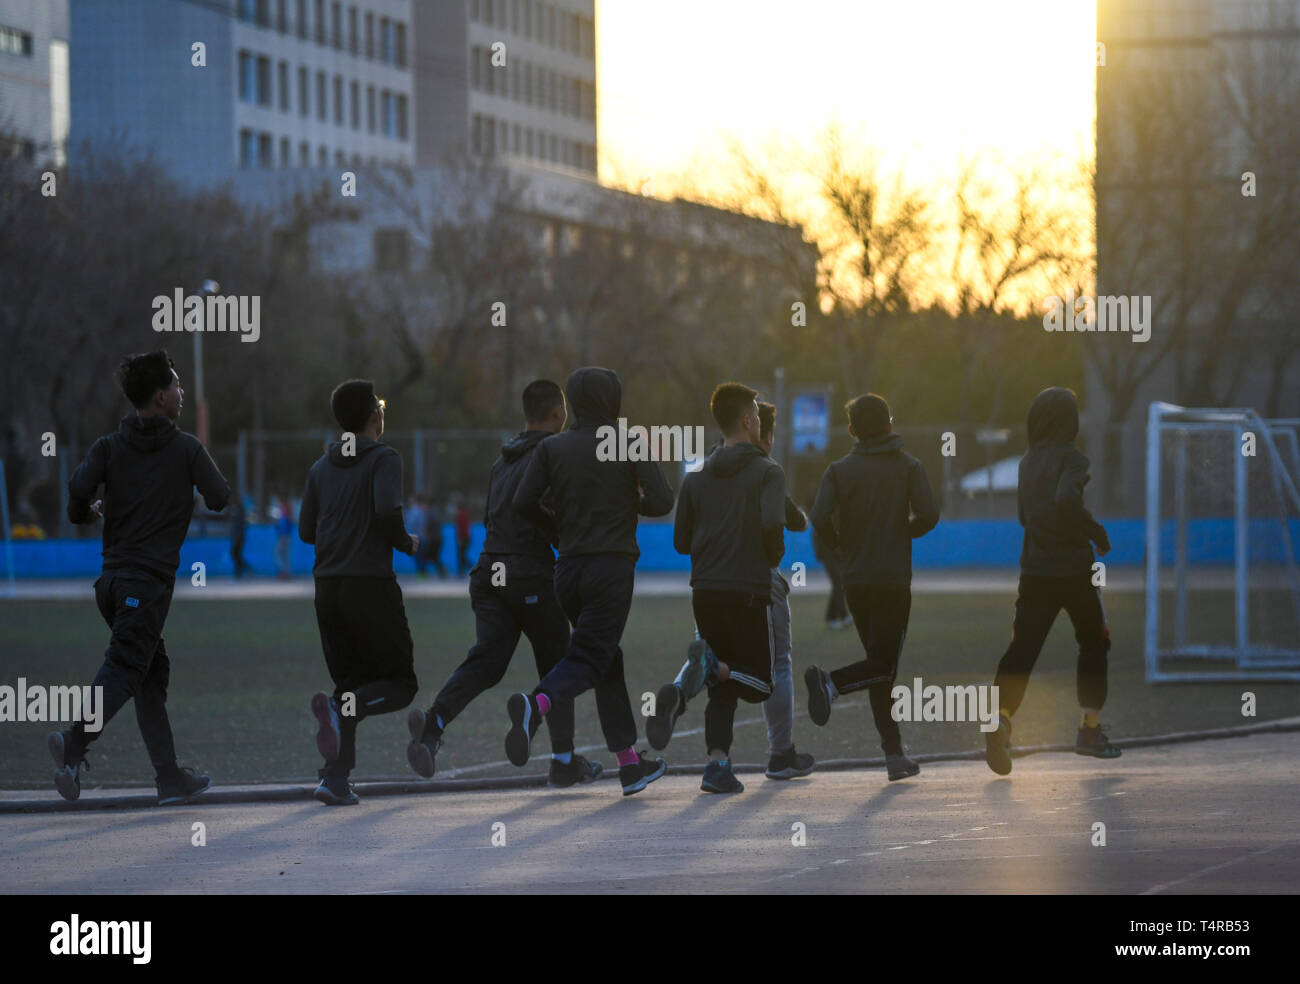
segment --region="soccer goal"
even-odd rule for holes
[[[1147,452],[1145,661],[1147,682],[1262,681],[1300,681],[1300,577],[1296,568],[1300,532],[1300,419],[1265,420],[1251,409],[1185,408],[1158,402],[1149,407]]]

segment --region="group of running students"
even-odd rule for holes
[[[885,399],[870,392],[846,404],[852,451],[826,468],[809,517],[790,499],[781,467],[771,458],[777,409],[744,384],[717,385],[709,408],[724,438],[697,470],[686,475],[676,499],[673,547],[691,558],[691,598],[696,630],[680,673],[657,691],[645,734],[655,751],[666,747],[691,700],[707,690],[703,735],[708,756],[700,789],[716,794],[743,791],[730,762],[737,702],[762,703],[770,747],[768,779],[809,775],[815,760],[795,749],[789,583],[780,572],[785,532],[813,528],[842,564],[846,601],[864,649],[863,659],[829,672],[812,665],[805,670],[810,719],[824,726],[839,696],[866,689],[890,781],[921,771],[905,753],[890,698],[911,611],[911,541],[935,528],[940,514],[921,463],[903,450]],[[469,583],[477,640],[426,710],[409,708],[407,758],[415,773],[430,778],[447,729],[470,702],[502,680],[522,634],[531,642],[539,680],[534,689],[507,698],[506,758],[523,767],[543,721],[551,742],[549,785],[563,787],[595,780],[603,769],[574,750],[574,700],[592,689],[606,747],[616,758],[623,795],[633,795],[666,773],[665,761],[640,752],[620,641],[633,600],[638,516],[664,516],[674,509],[674,494],[656,462],[605,460],[597,454],[600,428],[619,425],[622,397],[620,378],[610,369],[586,366],[571,373],[563,390],[549,379],[530,382],[521,395],[526,428],[503,446],[491,470],[484,516],[485,541]],[[178,767],[165,704],[170,664],[161,635],[197,488],[211,510],[224,508],[230,488],[198,439],[177,429],[184,394],[170,358],[162,350],[123,360],[119,380],[135,411],[95,444],[69,481],[68,517],[79,524],[103,517],[104,571],[95,586],[97,604],[113,635],[94,685],[103,687],[105,724],[130,698],[156,774],[159,804],[185,803],[211,786],[209,777]],[[299,515],[300,538],[315,547],[315,606],[325,661],[335,688],[311,698],[322,765],[315,797],[328,805],[352,805],[357,726],[364,718],[408,708],[418,695],[412,640],[392,562],[393,549],[414,555],[420,543],[403,525],[401,456],[382,441],[386,405],[369,380],[351,379],[335,387],[330,407],[342,434],[310,469]],[[1108,630],[1093,573],[1094,553],[1110,549],[1105,532],[1082,504],[1089,460],[1075,447],[1079,413],[1073,392],[1053,387],[1039,394],[1028,412],[1029,450],[1020,464],[1019,517],[1025,528],[1013,637],[993,680],[1001,695],[999,726],[986,735],[987,762],[998,775],[1011,772],[1011,722],[1046,636],[1061,607],[1068,611],[1079,644],[1078,697],[1083,713],[1075,751],[1107,759],[1120,755],[1101,730],[1098,715],[1106,696]],[[76,800],[92,734],[80,722],[47,738],[60,794]]]

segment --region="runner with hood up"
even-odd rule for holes
[[[1122,754],[1102,733],[1098,717],[1107,695],[1108,652],[1111,644],[1099,590],[1092,582],[1095,543],[1100,556],[1111,549],[1107,533],[1083,505],[1084,487],[1089,480],[1090,461],[1074,444],[1078,431],[1078,408],[1075,394],[1067,388],[1051,387],[1037,394],[1027,416],[1029,448],[1019,465],[1018,514],[1024,530],[1019,588],[1011,642],[998,667],[994,683],[999,688],[1000,720],[998,729],[985,735],[987,764],[999,775],[1009,774],[1012,767],[1010,752],[1011,718],[1020,705],[1032,670],[1057,614],[1064,607],[1072,623],[1078,643],[1077,696],[1083,712],[1076,738],[1076,753],[1111,759]]]
[[[402,461],[397,451],[379,441],[384,429],[385,402],[377,398],[370,380],[347,380],[331,394],[331,409],[344,435],[311,467],[299,513],[299,535],[303,542],[315,545],[315,609],[326,663],[335,687],[332,695],[317,692],[310,704],[318,723],[317,749],[325,760],[315,798],[326,805],[355,805],[359,800],[347,778],[355,765],[356,729],[362,718],[397,711],[409,705],[419,689],[413,666],[413,644],[392,562],[393,549],[413,556],[420,540],[406,531],[402,513]]]
[[[170,663],[162,633],[172,597],[179,556],[194,510],[193,491],[196,487],[210,510],[221,511],[229,499],[230,487],[198,439],[176,427],[185,394],[165,350],[124,359],[119,370],[120,385],[136,411],[122,420],[116,433],[99,438],[69,480],[67,514],[71,522],[83,525],[103,516],[103,574],[94,584],[97,607],[113,634],[93,687],[103,687],[99,732],[87,732],[83,721],[49,735],[46,744],[57,766],[53,781],[64,799],[78,799],[86,749],[127,701],[134,698],[137,723],[154,768],[160,806],[184,802],[210,788],[210,777],[177,766],[173,736],[166,708]],[[102,482],[104,499],[90,502]]]
[[[607,748],[617,756],[624,796],[634,794],[665,773],[663,759],[648,759],[633,748],[638,735],[625,680],[623,654],[620,643],[632,601],[635,567],[640,554],[636,539],[637,515],[662,516],[672,510],[673,493],[656,462],[603,460],[597,454],[601,427],[617,428],[621,402],[621,383],[613,371],[595,366],[575,370],[566,381],[565,394],[576,419],[570,429],[545,439],[538,445],[513,499],[516,510],[537,523],[547,522],[542,497],[555,513],[559,555],[555,570],[555,593],[573,629],[567,653],[530,694],[513,694],[506,703],[512,726],[504,739],[507,758],[518,767],[528,763],[530,742],[542,719],[558,701],[570,701],[592,688]]]
[[[526,429],[505,444],[491,470],[484,520],[486,534],[483,549],[470,575],[470,599],[476,619],[476,643],[439,692],[428,713],[413,707],[407,715],[412,740],[406,752],[412,769],[428,779],[435,773],[435,756],[447,725],[477,696],[499,683],[507,670],[522,633],[530,640],[539,678],[545,676],[567,652],[570,625],[554,594],[554,549],[556,534],[552,513],[546,511],[542,525],[515,511],[512,499],[536,448],[544,439],[562,430],[567,417],[561,387],[549,380],[536,380],[524,388],[522,398]],[[572,701],[556,701],[547,720],[553,751],[548,784],[562,788],[599,777],[603,767],[574,752],[574,714]]]

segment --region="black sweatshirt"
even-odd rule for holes
[[[414,541],[406,531],[402,515],[402,461],[397,451],[364,435],[355,436],[354,454],[344,455],[342,442],[335,441],[310,470],[299,514],[299,535],[303,542],[315,545],[314,577],[393,577],[392,550],[413,554]]]
[[[656,462],[600,461],[597,455],[598,429],[605,426],[616,427],[621,405],[621,383],[613,371],[597,367],[575,369],[566,382],[565,392],[574,421],[570,429],[540,441],[514,497],[515,508],[539,525],[547,522],[542,496],[554,510],[560,556],[619,554],[640,558],[636,535],[637,515],[665,516],[673,507],[673,493]]]
[[[507,573],[520,576],[551,576],[554,566],[554,553],[552,547],[558,537],[553,514],[544,510],[544,521],[540,523],[514,509],[514,496],[537,446],[551,433],[547,431],[527,430],[502,446],[500,457],[492,465],[485,514],[485,538],[483,553],[511,558],[507,563]]]
[[[1083,505],[1084,484],[1088,483],[1090,462],[1073,444],[1078,432],[1078,407],[1073,392],[1056,386],[1042,391],[1034,400],[1027,417],[1029,449],[1019,463],[1018,516],[1025,529],[1020,565],[1023,573],[1044,576],[1069,576],[1090,574],[1095,557],[1090,543],[1096,543],[1103,553],[1111,547],[1105,530]]]
[[[837,552],[846,585],[910,585],[912,573],[912,540],[932,530],[940,515],[923,467],[917,459],[903,451],[901,435],[886,433],[857,441],[849,454],[831,464],[824,473],[815,498],[811,520],[818,535],[827,547]],[[838,508],[839,525],[837,530],[833,516]]]
[[[103,486],[103,569],[145,568],[168,580],[173,580],[180,561],[179,554],[193,514],[196,487],[210,510],[224,510],[231,490],[198,438],[179,429],[169,418],[158,416],[141,417],[133,414],[123,418],[116,433],[99,438],[69,480],[67,514],[70,521],[82,525],[96,519],[89,506],[101,482]]]
[[[678,553],[691,555],[691,587],[701,590],[744,591],[770,599],[771,569],[779,564],[784,554],[784,529],[788,520],[797,522],[798,510],[786,495],[784,471],[754,444],[742,443],[718,448],[697,471],[686,475],[678,499],[674,530],[674,546]]]

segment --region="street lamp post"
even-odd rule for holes
[[[196,432],[201,444],[207,447],[209,443],[209,424],[207,404],[205,394],[202,349],[203,323],[201,318],[200,329],[194,333],[194,386],[196,394]],[[215,280],[204,280],[198,295],[202,304],[208,296],[214,296],[221,287]]]

